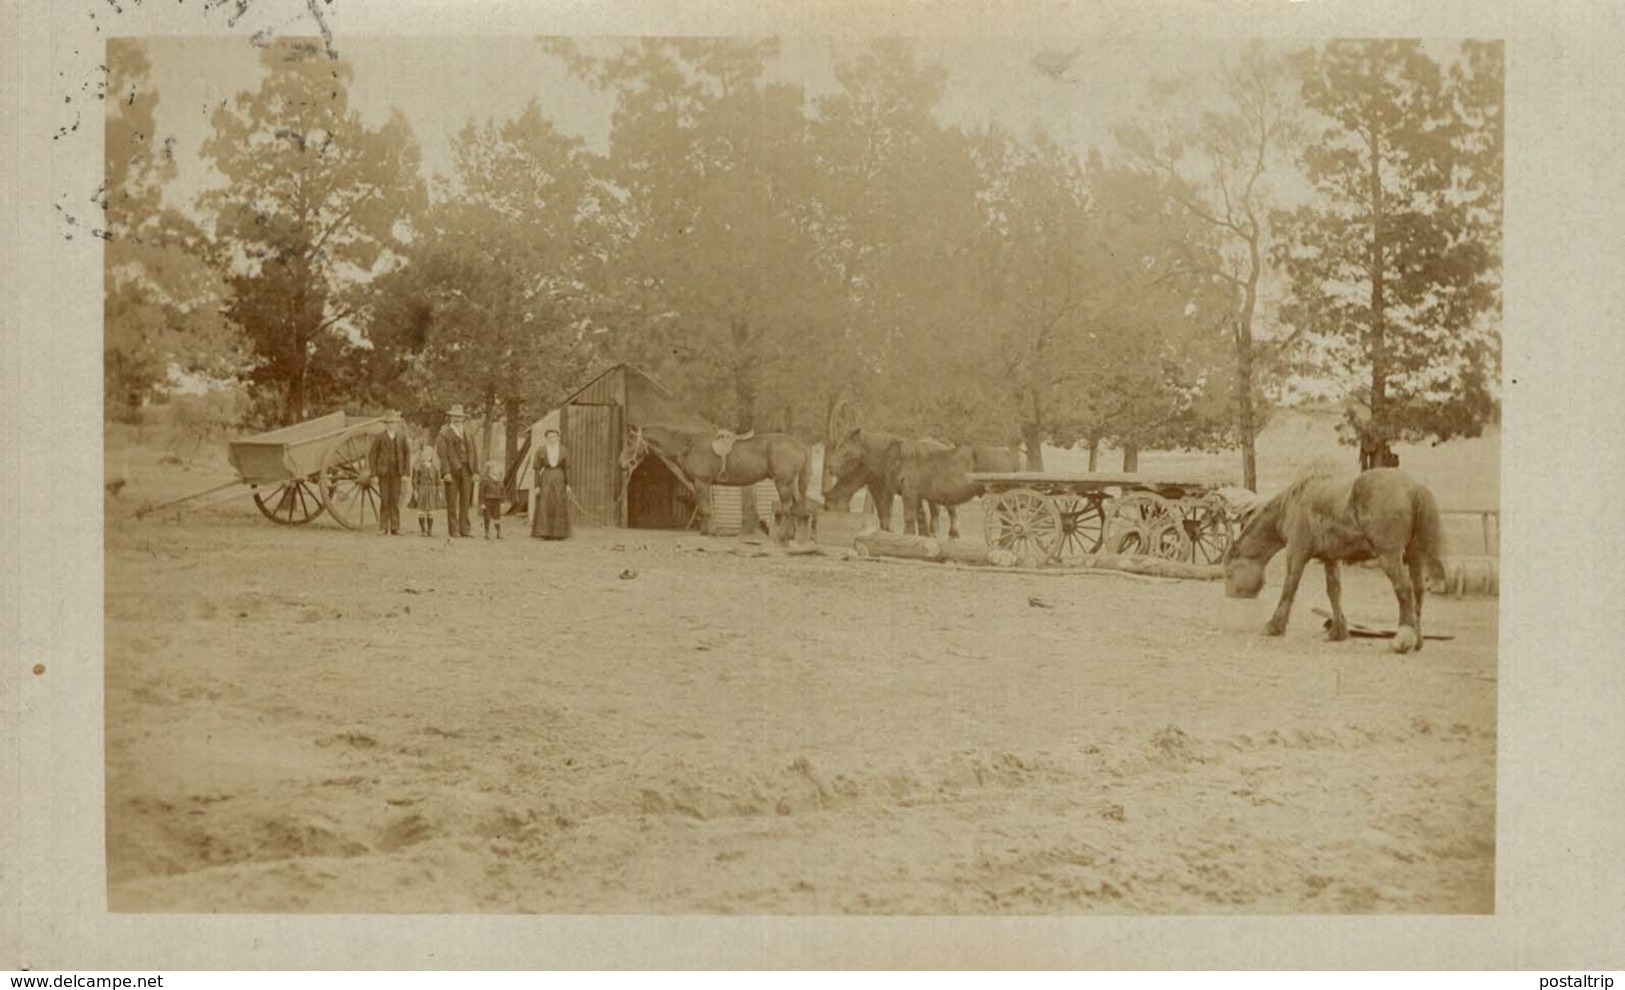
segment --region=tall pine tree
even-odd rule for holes
[[[1393,442],[1478,435],[1494,411],[1497,251],[1472,191],[1488,175],[1499,176],[1499,162],[1464,153],[1478,142],[1484,115],[1464,116],[1437,61],[1416,41],[1351,40],[1333,42],[1298,59],[1305,104],[1325,118],[1325,125],[1303,159],[1320,199],[1280,218],[1287,235],[1276,251],[1291,279],[1291,295],[1282,317],[1315,341],[1318,364],[1351,386],[1349,427],[1360,449],[1361,469],[1394,463]]]

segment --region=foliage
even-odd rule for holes
[[[839,91],[816,100],[809,129],[814,168],[801,211],[818,247],[812,261],[820,275],[833,281],[837,308],[811,349],[818,355],[829,401],[844,393],[861,404],[866,420],[903,432],[1007,440],[1015,435],[1005,402],[983,367],[989,358],[988,325],[976,310],[978,238],[982,223],[974,139],[942,125],[935,116],[949,78],[945,68],[922,62],[911,41],[881,40],[849,51],[833,65]]]
[[[1290,276],[1292,295],[1282,314],[1316,343],[1315,369],[1346,381],[1351,390],[1350,438],[1361,443],[1362,464],[1381,463],[1393,442],[1477,435],[1493,413],[1497,370],[1498,271],[1499,161],[1498,53],[1475,47],[1453,93],[1440,67],[1416,41],[1337,41],[1298,59],[1305,103],[1327,120],[1304,160],[1319,199],[1279,218],[1290,236],[1275,251]]]
[[[439,204],[428,214],[407,266],[384,280],[369,323],[369,337],[381,353],[394,356],[395,366],[386,373],[393,394],[423,422],[433,422],[451,403],[462,403],[491,423],[510,407],[540,412],[558,401],[586,370],[592,354],[584,335],[581,278],[594,257],[590,249],[597,206],[589,162],[578,141],[560,136],[533,101],[509,122],[465,125],[453,146],[456,169]]]
[[[216,110],[203,152],[225,179],[227,186],[204,193],[199,204],[211,212],[236,296],[229,313],[251,339],[258,363],[252,374],[254,384],[283,394],[282,421],[302,420],[308,406],[344,400],[367,375],[360,366],[366,359],[350,318],[366,305],[372,280],[395,265],[413,221],[426,204],[417,148],[405,118],[397,111],[381,128],[368,129],[347,103],[353,68],[308,42],[284,38],[267,45],[260,58],[266,73],[257,92],[244,92]]]
[[[106,177],[104,186],[107,240],[104,250],[104,398],[110,411],[133,410],[165,391],[176,372],[226,379],[242,368],[246,353],[239,335],[223,316],[222,307],[229,291],[215,268],[203,233],[180,213],[163,205],[164,188],[177,174],[171,148],[155,133],[158,95],[150,89],[150,62],[144,42],[134,39],[113,39],[108,46],[109,102],[105,133]]]
[[[1211,259],[1205,264],[1188,254],[1176,270],[1195,287],[1207,283],[1230,293],[1230,313],[1222,328],[1229,340],[1233,367],[1234,432],[1242,448],[1243,485],[1257,489],[1257,469],[1254,443],[1266,420],[1263,385],[1277,372],[1296,335],[1273,341],[1260,332],[1260,299],[1268,287],[1266,266],[1272,238],[1267,209],[1275,193],[1275,179],[1291,169],[1287,160],[1304,142],[1301,105],[1286,62],[1254,41],[1223,72],[1217,105],[1159,135],[1144,124],[1118,128],[1119,139],[1137,168],[1161,176],[1167,196],[1193,219],[1209,226]],[[1161,102],[1151,120],[1165,120],[1173,108],[1170,98],[1177,95],[1185,108],[1197,102],[1194,82],[1188,79],[1160,87]]]
[[[646,365],[702,413],[745,429],[755,424],[759,399],[786,370],[806,307],[806,282],[779,274],[796,267],[808,250],[794,217],[788,193],[798,187],[802,122],[799,90],[765,82],[765,64],[775,50],[772,42],[644,39],[599,59],[578,58],[573,67],[595,85],[618,93],[609,154],[598,173],[615,198],[604,206],[613,216],[604,228],[603,263],[589,278],[597,294],[610,302],[606,346],[615,356]]]

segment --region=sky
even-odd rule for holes
[[[341,55],[356,67],[350,103],[370,126],[384,122],[393,107],[407,115],[421,147],[426,175],[451,171],[450,140],[468,120],[506,119],[533,97],[562,132],[582,137],[595,150],[606,150],[613,96],[595,92],[570,76],[534,37],[351,38],[344,42]],[[939,111],[945,123],[973,126],[994,123],[1025,136],[1037,128],[1080,153],[1110,144],[1111,123],[1134,113],[1152,79],[1189,72],[1213,74],[1226,56],[1226,49],[1211,41],[1162,44],[1156,47],[1079,43],[1060,46],[1017,39],[931,39],[918,42],[921,59],[947,66],[950,81]],[[171,196],[181,206],[211,179],[198,155],[213,109],[239,92],[257,88],[262,74],[256,49],[241,38],[157,37],[148,40],[160,135],[175,138],[179,175]],[[849,50],[828,39],[785,39],[772,73],[775,80],[800,84],[811,97],[834,91],[836,84],[831,68],[834,59]],[[1059,80],[1034,69],[1034,57],[1052,51],[1076,52]]]

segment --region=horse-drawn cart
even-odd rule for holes
[[[1232,486],[1213,481],[1167,480],[1142,476],[1078,473],[1015,472],[1011,473],[975,473],[969,477],[983,486],[984,522],[987,546],[1014,552],[1018,558],[1060,563],[1095,553],[1138,554],[1202,564],[1218,563],[1229,544],[1239,512],[1239,500],[1225,494]]]
[[[202,499],[238,485],[247,485],[257,507],[265,517],[280,525],[303,525],[325,512],[346,529],[359,529],[379,522],[379,493],[370,476],[367,459],[372,436],[383,429],[383,418],[351,416],[341,411],[258,435],[235,439],[228,442],[228,459],[238,476],[234,481],[186,497],[143,509],[139,515]]]

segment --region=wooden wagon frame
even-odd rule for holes
[[[1019,558],[1058,564],[1097,553],[1146,555],[1201,564],[1217,564],[1230,544],[1242,507],[1241,500],[1228,493],[1240,490],[1228,482],[1163,479],[1145,476],[1090,473],[1011,472],[970,474],[970,479],[983,486],[984,526],[988,548],[1012,551]]]
[[[340,411],[287,427],[228,441],[228,458],[238,478],[211,489],[141,510],[138,515],[205,499],[244,484],[262,515],[280,525],[306,525],[324,513],[342,526],[353,530],[378,525],[380,496],[367,462],[372,437],[385,429],[383,417],[356,417]]]

